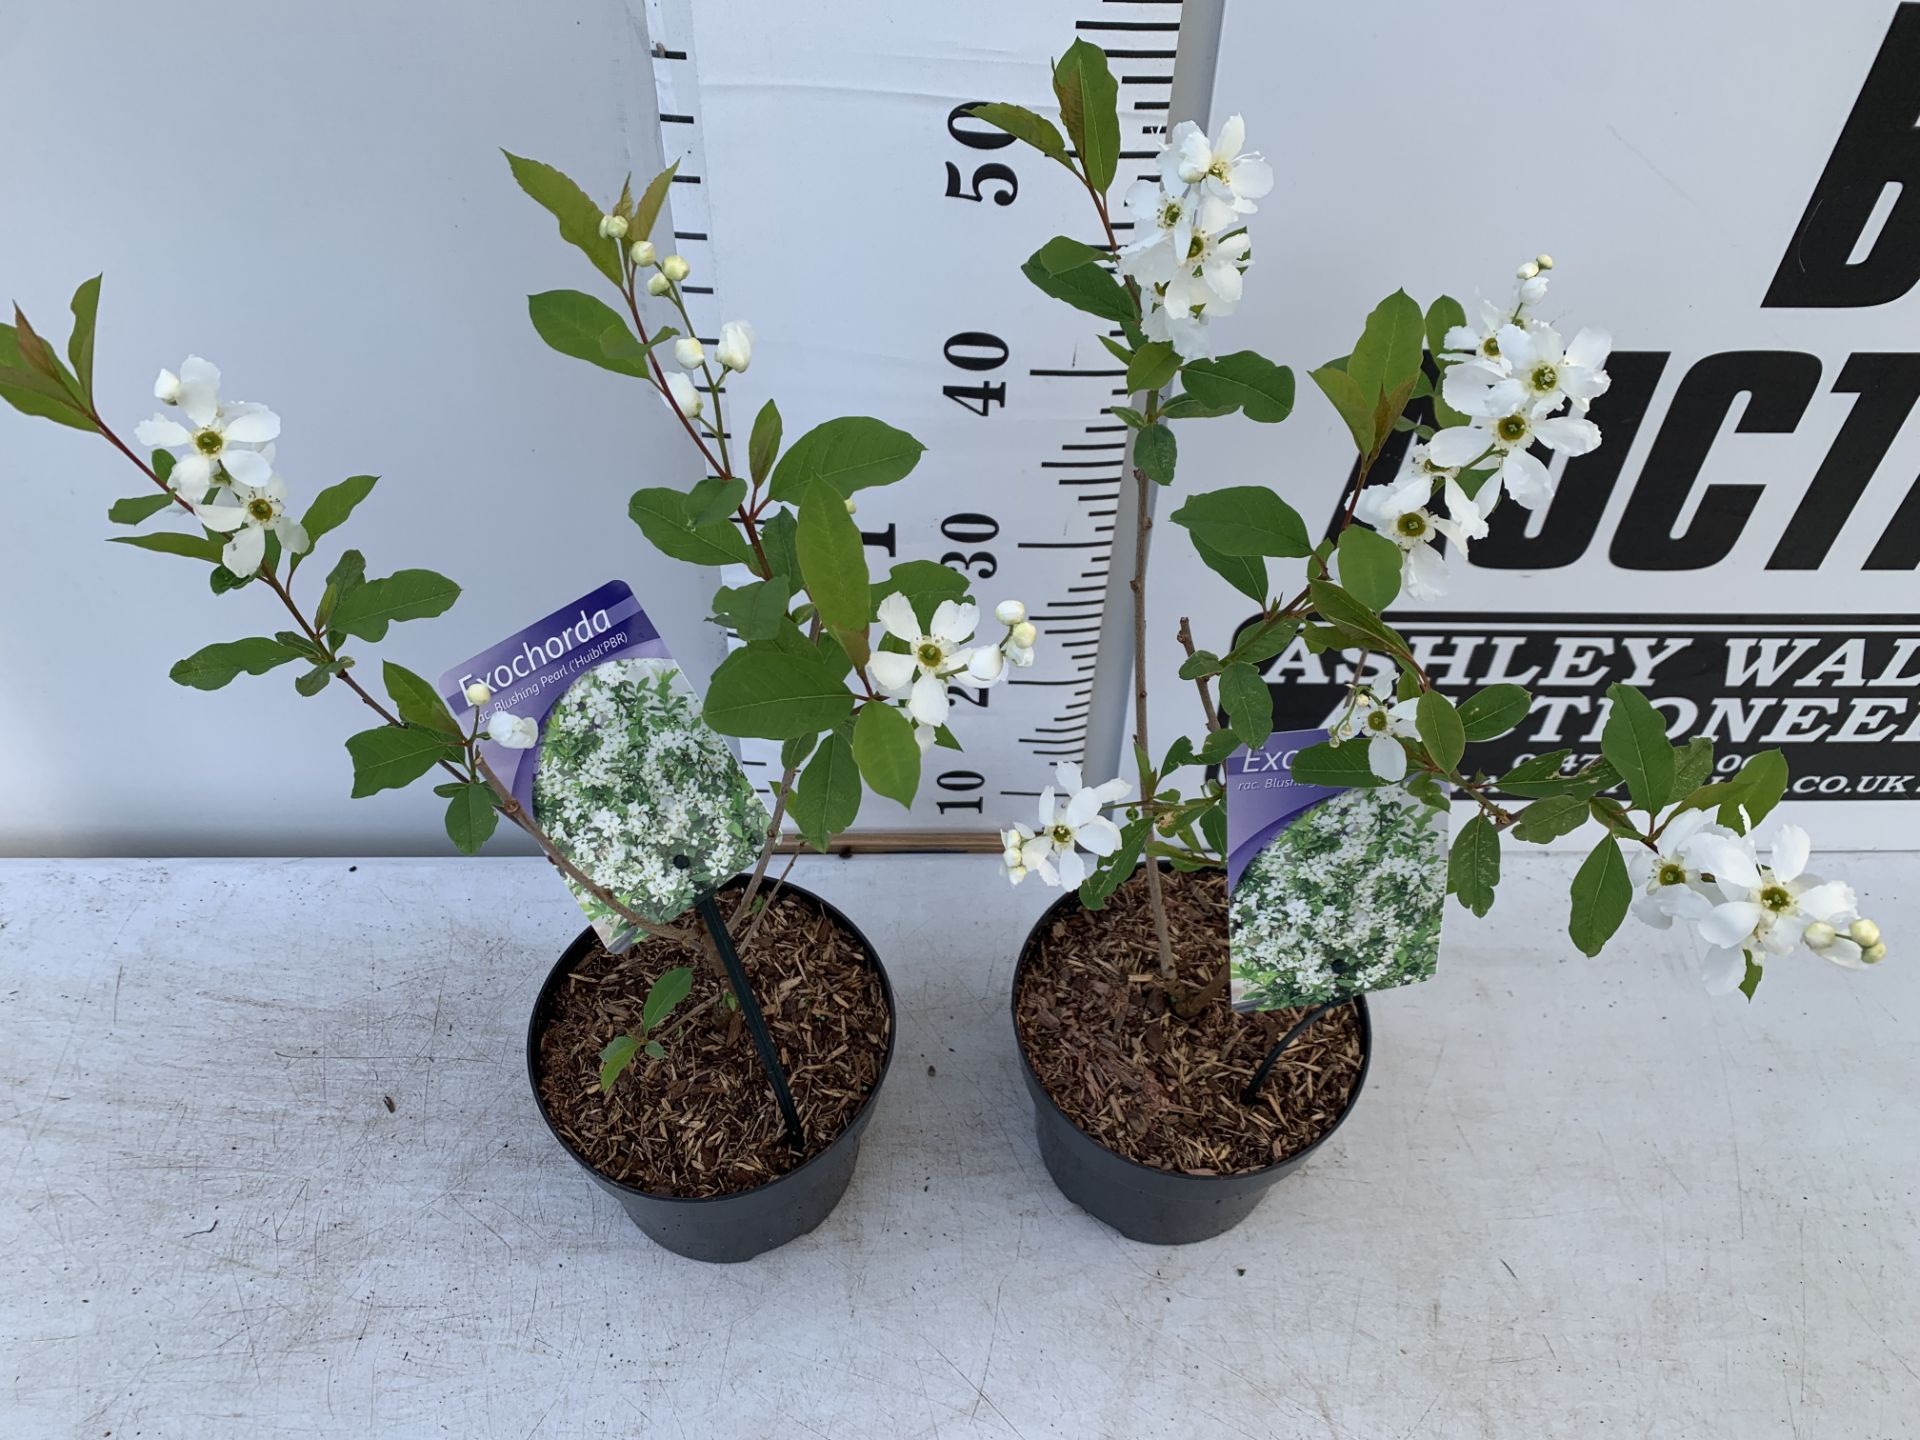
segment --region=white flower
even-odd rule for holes
[[[1470,416],[1493,415],[1546,402],[1556,409],[1562,399],[1571,399],[1577,412],[1584,414],[1591,400],[1606,392],[1611,380],[1603,368],[1612,346],[1607,332],[1582,328],[1570,345],[1563,345],[1559,333],[1552,326],[1530,320],[1524,325],[1504,324],[1492,339],[1498,354],[1449,367],[1443,382],[1443,397],[1448,405]]]
[[[675,371],[666,373],[665,379],[671,402],[689,419],[698,417],[702,412],[704,402],[701,392],[684,372]]]
[[[1228,116],[1213,142],[1194,122],[1182,122],[1173,129],[1158,162],[1164,184],[1170,192],[1196,187],[1207,196],[1224,203],[1238,214],[1253,214],[1258,207],[1252,202],[1270,193],[1274,182],[1272,170],[1258,152],[1242,151],[1246,129],[1241,115]]]
[[[1598,427],[1585,418],[1552,415],[1559,401],[1529,405],[1522,403],[1507,413],[1474,417],[1470,424],[1437,431],[1428,445],[1432,460],[1448,468],[1471,466],[1486,457],[1498,462],[1498,468],[1476,497],[1483,513],[1489,513],[1504,490],[1531,511],[1551,500],[1556,483],[1543,463],[1527,451],[1536,440],[1552,450],[1572,456],[1586,454],[1598,447],[1601,437]]]
[[[1056,786],[1046,787],[1038,802],[1039,829],[1029,833],[1023,825],[1009,833],[1021,835],[1022,862],[1027,870],[1037,872],[1045,883],[1076,890],[1090,872],[1079,851],[1080,847],[1099,857],[1111,854],[1121,843],[1120,829],[1100,813],[1104,805],[1124,800],[1132,794],[1132,784],[1124,779],[1113,779],[1097,787],[1084,786],[1078,765],[1064,761],[1056,767],[1056,783],[1062,797],[1056,801]]]
[[[727,321],[722,324],[717,351],[717,356],[721,365],[727,369],[736,372],[745,372],[750,366],[753,338],[752,328],[746,321]]]
[[[616,214],[604,214],[599,221],[599,234],[602,239],[620,240],[624,238],[629,228],[628,220]]]
[[[310,543],[302,524],[284,511],[288,490],[283,478],[271,472],[263,485],[255,486],[234,482],[225,493],[234,502],[196,505],[195,514],[207,528],[232,535],[222,552],[222,565],[235,575],[248,576],[258,571],[265,557],[266,534],[271,531],[278,536],[284,549],[291,554],[303,553]]]
[[[200,356],[188,356],[178,376],[163,370],[155,385],[156,396],[165,400],[170,392],[193,428],[160,414],[136,426],[136,436],[147,448],[179,451],[168,483],[178,492],[196,502],[222,473],[240,484],[263,486],[271,476],[271,460],[258,449],[276,438],[281,427],[278,417],[264,406],[238,401],[223,406],[219,400],[220,371]]]
[[[1417,739],[1415,717],[1417,700],[1410,699],[1388,707],[1368,687],[1357,687],[1351,694],[1347,708],[1330,729],[1330,739],[1335,745],[1362,735],[1367,736],[1369,766],[1375,775],[1388,782],[1397,782],[1405,776],[1408,758],[1400,739]]]
[[[465,687],[464,695],[469,704],[477,708],[488,704],[491,700],[493,691],[484,681],[474,681]]]
[[[1403,551],[1403,584],[1410,599],[1430,599],[1446,593],[1445,563],[1433,545],[1436,535],[1446,537],[1464,556],[1469,541],[1486,534],[1486,519],[1453,477],[1443,481],[1451,519],[1437,516],[1427,508],[1433,485],[1424,467],[1395,481],[1362,489],[1355,507],[1355,516],[1395,542]]]
[[[889,635],[908,644],[908,653],[874,650],[869,661],[869,671],[880,690],[891,697],[906,696],[909,713],[923,726],[937,727],[945,723],[950,707],[946,678],[968,667],[973,651],[961,648],[973,635],[977,619],[976,606],[944,599],[935,610],[927,633],[921,631],[910,600],[898,591],[882,601],[876,614]]]
[[[648,294],[657,297],[664,296],[671,292],[672,285],[666,275],[659,270],[648,278],[645,288]]]
[[[652,265],[656,257],[656,251],[652,241],[645,239],[634,241],[630,249],[630,258],[635,266],[643,268]]]
[[[1758,951],[1782,957],[1793,952],[1811,924],[1849,924],[1855,918],[1856,896],[1844,882],[1824,882],[1804,872],[1810,853],[1810,838],[1799,826],[1783,825],[1773,841],[1768,864],[1760,862],[1751,836],[1696,836],[1689,853],[1703,871],[1710,872],[1722,898],[1697,922],[1700,935],[1719,952],[1708,956],[1706,978],[1709,989],[1722,993],[1735,987],[1745,969],[1743,957]]]
[[[1152,180],[1137,180],[1128,190],[1125,203],[1134,220],[1134,238],[1117,253],[1119,270],[1149,286],[1162,285],[1173,278],[1179,259],[1189,253],[1194,224],[1192,209],[1184,195],[1172,193]]]
[[[998,621],[1009,626],[1016,625],[1027,619],[1027,611],[1024,603],[1016,599],[1001,601],[995,608],[995,616]]]
[[[533,719],[503,711],[496,711],[489,719],[487,734],[494,742],[508,748],[517,749],[531,748],[538,740],[538,725]]]
[[[938,742],[939,728],[915,722],[914,729],[914,738],[920,752],[924,757]]]
[[[1676,917],[1697,921],[1712,909],[1714,892],[1693,849],[1698,840],[1736,839],[1732,831],[1708,822],[1708,811],[1694,810],[1679,813],[1670,820],[1657,841],[1657,852],[1635,844],[1628,848],[1628,867],[1640,895],[1634,903],[1634,912],[1643,922],[1661,929],[1669,928]]]
[[[684,370],[690,371],[698,368],[704,363],[705,357],[704,347],[697,338],[690,336],[682,336],[674,341],[673,352],[676,363]]]
[[[674,253],[661,262],[661,271],[671,282],[678,283],[685,280],[690,272],[690,267],[685,258]]]

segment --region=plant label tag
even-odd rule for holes
[[[477,681],[494,692],[478,717],[485,760],[568,860],[635,913],[653,922],[669,922],[755,861],[770,823],[769,813],[723,738],[704,724],[698,699],[627,584],[612,580],[441,675],[439,692],[462,723],[475,709],[464,692]],[[568,885],[607,947],[617,952],[633,943],[633,926],[569,878]],[[510,747],[484,737],[496,713],[518,717],[538,728],[531,748]]]
[[[1231,996],[1234,1009],[1245,1012],[1323,1003],[1430,978],[1436,970],[1447,873],[1447,814],[1415,799],[1399,785],[1347,789],[1295,781],[1290,770],[1298,751],[1329,739],[1328,730],[1277,731],[1258,749],[1239,748],[1226,758],[1224,779],[1227,814]]]

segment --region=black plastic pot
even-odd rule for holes
[[[1155,1245],[1189,1244],[1219,1235],[1245,1221],[1275,1183],[1298,1167],[1348,1118],[1364,1086],[1371,1058],[1370,1017],[1364,997],[1353,998],[1362,1049],[1361,1065],[1343,1108],[1325,1134],[1304,1149],[1264,1169],[1231,1175],[1193,1176],[1147,1166],[1117,1154],[1076,1125],[1050,1097],[1035,1072],[1019,1036],[1018,1003],[1021,982],[1034,949],[1035,938],[1069,910],[1080,908],[1077,894],[1069,891],[1040,918],[1023,946],[1012,984],[1015,1042],[1020,1051],[1023,1074],[1034,1106],[1036,1134],[1041,1155],[1057,1187],[1068,1199],[1130,1239]]]
[[[825,1149],[795,1169],[751,1190],[720,1196],[692,1198],[655,1195],[599,1173],[561,1134],[541,1097],[538,1078],[539,1042],[550,1018],[552,998],[566,977],[595,947],[598,938],[589,927],[564,952],[542,986],[529,1023],[527,1049],[529,1079],[540,1114],[557,1141],[597,1184],[618,1200],[632,1221],[655,1243],[689,1259],[725,1263],[745,1261],[812,1231],[833,1211],[853,1176],[862,1138],[893,1057],[898,1023],[890,980],[869,940],[839,910],[801,887],[789,884],[784,888],[808,899],[857,940],[880,984],[888,1016],[888,1042],[873,1089],[844,1131]]]

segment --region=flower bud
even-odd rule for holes
[[[1887,953],[1887,948],[1884,942],[1877,942],[1862,949],[1862,960],[1868,964],[1877,964],[1884,960]]]
[[[475,681],[466,686],[464,693],[466,698],[471,705],[477,708],[488,704],[492,698],[493,691],[485,682]]]
[[[1547,271],[1552,269],[1554,263],[1552,258],[1549,254],[1543,253],[1536,257],[1534,263],[1540,271]]]
[[[842,499],[847,515],[853,515],[857,513],[857,505],[853,497],[849,496]]]
[[[496,711],[489,721],[488,734],[493,741],[508,748],[519,749],[531,748],[538,740],[538,728],[536,722],[529,718],[512,714],[505,711]]]
[[[719,361],[726,369],[737,372],[743,372],[748,369],[751,358],[753,335],[751,326],[743,321],[729,321],[722,324],[717,351]]]
[[[645,287],[648,294],[652,296],[659,297],[667,295],[671,289],[671,283],[663,273],[657,272],[649,277]]]
[[[628,221],[623,217],[616,214],[607,214],[602,216],[598,226],[601,239],[619,240],[624,238],[628,230]]]
[[[1541,268],[1536,261],[1528,261],[1517,268],[1517,278],[1521,280],[1530,280],[1535,278],[1539,275]]]
[[[1870,919],[1862,918],[1854,921],[1849,928],[1849,936],[1864,948],[1869,948],[1881,942],[1882,934],[1880,927]]]
[[[673,404],[689,419],[699,416],[703,408],[703,396],[685,373],[676,371],[668,373],[666,383]]]
[[[995,647],[983,646],[974,651],[968,665],[970,677],[985,684],[990,684],[999,678],[1003,671],[1005,658],[1001,650]]]
[[[154,388],[155,398],[168,405],[174,405],[179,402],[181,387],[180,378],[173,372],[163,368],[157,377]]]
[[[692,370],[698,368],[703,364],[705,357],[704,347],[696,337],[684,336],[675,341],[673,349],[675,361],[683,370]]]
[[[630,258],[636,267],[647,267],[653,265],[656,257],[656,251],[652,241],[643,238],[634,242],[630,250]]]
[[[1831,925],[1817,921],[1808,925],[1803,933],[1803,939],[1808,948],[1817,952],[1827,950],[1838,937],[1838,932]]]
[[[678,283],[686,279],[690,270],[688,262],[680,255],[674,253],[661,262],[661,270],[671,281]]]
[[[1010,637],[1015,644],[1024,648],[1031,648],[1037,640],[1037,627],[1030,622],[1022,621],[1015,624]]]
[[[1007,600],[999,603],[995,611],[996,618],[1002,623],[1012,627],[1026,620],[1027,612],[1023,602],[1016,600]]]
[[[1003,852],[1003,862],[1009,869],[1023,864],[1023,852],[1020,846],[1008,846]]]

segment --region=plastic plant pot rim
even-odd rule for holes
[[[1364,994],[1352,997],[1362,1049],[1360,1065],[1344,1105],[1332,1123],[1313,1143],[1262,1168],[1201,1177],[1147,1165],[1119,1153],[1085,1130],[1057,1104],[1034,1069],[1021,1035],[1018,1012],[1021,984],[1034,950],[1036,937],[1065,911],[1081,908],[1077,891],[1067,891],[1036,920],[1021,948],[1011,986],[1010,1011],[1016,1045],[1030,1090],[1052,1110],[1058,1118],[1121,1164],[1159,1181],[1181,1181],[1198,1187],[1247,1181],[1303,1162],[1340,1128],[1354,1109],[1367,1080],[1372,1054],[1372,1035],[1369,1009]]]
[[[851,1136],[857,1140],[865,1128],[863,1123],[889,1073],[897,1041],[897,1013],[890,979],[874,947],[862,931],[836,907],[803,886],[788,883],[781,886],[818,906],[832,921],[856,939],[880,983],[888,1021],[888,1035],[880,1070],[863,1102],[836,1137],[801,1165],[755,1187],[716,1195],[692,1197],[660,1195],[602,1173],[577,1150],[555,1124],[540,1090],[539,1045],[552,994],[567,972],[600,942],[590,924],[563,952],[539,989],[530,1017],[526,1050],[529,1082],[540,1116],[552,1135],[570,1157],[600,1183],[655,1204],[696,1207],[721,1204],[768,1191],[809,1171]]]

